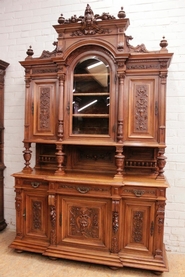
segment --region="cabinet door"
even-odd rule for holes
[[[35,240],[36,239],[49,241],[48,235],[49,233],[48,226],[49,226],[48,222],[49,216],[47,204],[47,194],[44,192],[43,192],[35,190],[31,191],[25,191],[24,196],[25,205],[23,210],[24,224],[24,234],[25,236]]]
[[[126,96],[124,104],[124,109],[127,120],[125,120],[125,132],[126,136],[125,139],[129,141],[144,141],[157,142],[157,127],[158,105],[158,96],[157,89],[158,81],[157,77],[150,77],[143,76],[139,77],[131,77],[127,79],[127,88]]]
[[[69,81],[67,85],[69,93],[65,95],[66,107],[66,118],[63,123],[67,122],[65,129],[68,133],[64,134],[65,138],[76,139],[88,138],[92,139],[113,141],[115,136],[115,129],[116,101],[115,76],[115,65],[112,59],[108,59],[104,52],[98,51],[91,47],[86,51],[81,53],[79,52],[74,59],[70,61],[70,65],[68,69],[69,73]]]
[[[153,247],[154,225],[154,221],[155,203],[153,202],[130,200],[124,200],[124,212],[123,227],[124,231],[123,246],[123,251],[126,253],[134,253],[134,255],[152,255]]]
[[[110,237],[111,227],[110,220],[111,208],[111,204],[110,200],[104,199],[95,199],[84,197],[85,198],[75,197],[69,197],[60,197],[60,224],[59,243],[65,245],[69,245],[79,247],[95,247],[96,249],[105,250],[110,248]]]
[[[55,139],[56,137],[56,127],[57,121],[56,117],[57,113],[57,95],[56,91],[57,89],[55,80],[38,80],[33,82],[32,87],[32,91],[31,110],[30,112],[31,116],[30,129],[30,133],[29,137],[33,140],[44,139]]]

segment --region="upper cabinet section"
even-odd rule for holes
[[[39,58],[34,58],[32,48],[28,48],[26,60],[20,63],[25,69],[26,95],[25,128],[25,135],[24,142],[38,142],[70,144],[90,144],[138,146],[147,144],[151,146],[165,146],[165,116],[166,108],[165,104],[166,92],[167,71],[173,54],[168,53],[167,47],[168,43],[164,37],[161,41],[159,51],[148,51],[143,43],[135,47],[130,44],[132,37],[125,33],[130,23],[123,9],[118,12],[117,18],[105,12],[100,15],[94,13],[88,4],[83,16],[72,16],[67,20],[62,14],[58,20],[59,24],[53,26],[58,34],[57,42],[53,42],[55,49],[50,52],[44,50]]]

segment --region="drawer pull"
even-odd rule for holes
[[[38,188],[40,184],[39,182],[31,182],[31,186],[34,188]]]
[[[76,187],[77,191],[83,194],[87,193],[90,189],[89,187],[77,187],[77,189]]]
[[[145,192],[145,190],[133,190],[133,194],[134,193],[136,197],[141,197]]]

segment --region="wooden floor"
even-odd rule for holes
[[[116,270],[112,270],[105,266],[103,266],[85,263],[69,261],[69,260],[58,259],[54,261],[50,260],[50,259],[39,254],[30,253],[26,252],[18,254],[14,250],[9,248],[8,246],[13,240],[16,232],[9,230],[7,227],[5,230],[0,232],[0,277],[124,277],[150,277],[155,275],[149,271],[128,268],[124,268]],[[167,253],[170,271],[162,274],[162,277],[185,277],[185,254]]]

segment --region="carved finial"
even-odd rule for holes
[[[63,14],[61,14],[61,15],[58,19],[58,23],[60,24],[64,24],[65,21],[65,17],[64,19]]]
[[[121,7],[121,9],[118,13],[118,18],[122,19],[126,17],[126,14],[124,10],[123,11],[123,7]]]
[[[160,50],[163,51],[167,51],[166,47],[168,46],[168,43],[164,36],[163,35],[163,39],[160,41],[160,45],[162,49]]]
[[[29,57],[31,58],[34,53],[32,47],[30,46],[26,53],[28,56]]]

